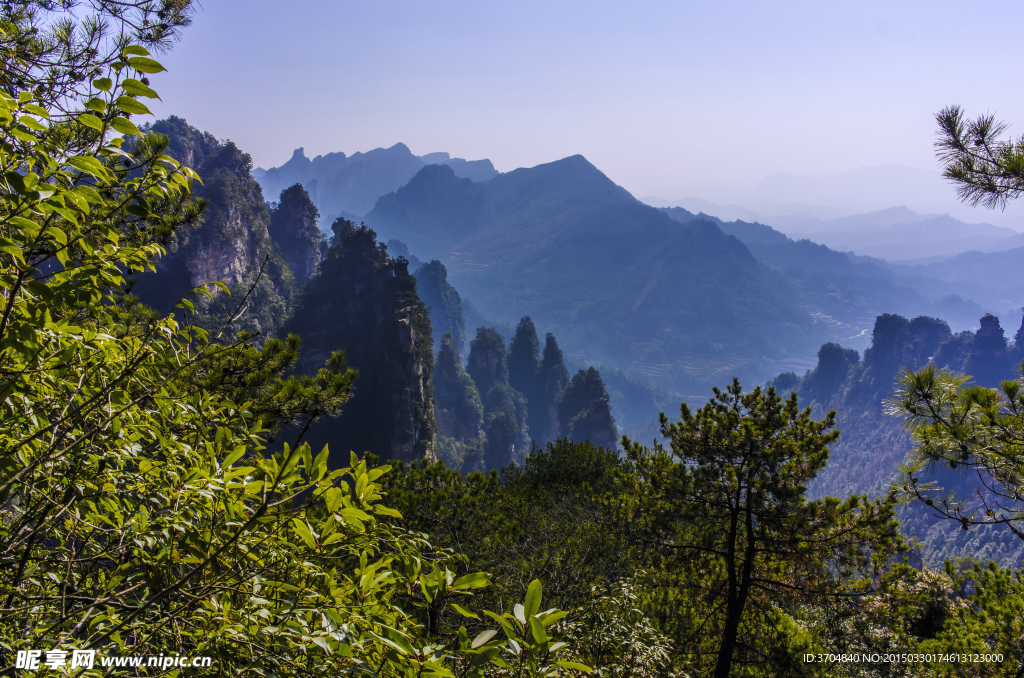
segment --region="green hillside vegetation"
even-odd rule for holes
[[[451,554],[434,554],[426,540],[392,528],[380,517],[398,514],[383,503],[379,478],[387,468],[369,468],[354,455],[329,471],[327,451],[272,442],[281,425],[307,423],[346,404],[355,376],[337,354],[313,377],[283,378],[294,357],[295,341],[233,342],[195,326],[191,304],[179,305],[174,316],[148,310],[126,291],[127,275],[153,269],[168,236],[193,225],[199,210],[189,194],[198,176],[166,153],[170,140],[155,133],[142,136],[129,117],[157,94],[142,81],[163,68],[147,50],[166,46],[188,22],[188,3],[124,3],[67,9],[64,5],[22,3],[2,7],[4,81],[20,84],[0,94],[0,166],[26,170],[6,172],[0,186],[0,282],[6,309],[0,321],[0,388],[4,395],[0,442],[0,587],[4,591],[0,628],[2,671],[11,674],[60,666],[83,674],[108,673],[107,662],[134,655],[207,657],[220,675],[302,676],[374,671],[378,676],[476,674],[493,661],[524,676],[557,675],[590,669],[557,656],[557,609],[541,611],[542,583],[532,582],[526,597],[505,622],[517,640],[515,657],[499,660],[495,635],[470,640],[452,617],[427,624],[437,594],[461,598],[488,584],[484,572],[453,578]],[[67,20],[87,18],[84,36],[66,29]],[[116,132],[136,137],[127,151]]]

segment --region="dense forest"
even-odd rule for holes
[[[152,56],[188,24],[187,2],[96,4],[97,15],[122,31],[81,41],[60,30],[60,6],[0,5],[6,87],[0,92],[0,671],[80,671],[82,675],[178,675],[166,658],[208,658],[216,675],[449,677],[1020,676],[1024,672],[1024,325],[1010,339],[994,314],[980,317],[980,328],[953,333],[947,321],[878,313],[864,353],[824,341],[812,370],[783,372],[762,387],[723,375],[701,404],[661,414],[650,441],[619,435],[612,395],[659,408],[665,394],[612,370],[572,362],[559,341],[604,326],[588,307],[569,308],[553,297],[548,318],[590,319],[576,324],[543,323],[523,313],[514,327],[486,321],[428,243],[446,234],[492,252],[496,231],[555,208],[526,199],[545,185],[593,193],[597,207],[612,206],[593,232],[624,226],[601,252],[579,229],[552,236],[553,259],[520,259],[519,286],[508,289],[510,310],[521,309],[514,295],[564,284],[563,274],[634,257],[606,283],[636,274],[651,243],[629,246],[660,232],[668,245],[616,303],[601,311],[630,308],[623,325],[606,327],[609,342],[631,340],[627,324],[704,308],[708,325],[655,340],[643,351],[694,348],[760,321],[796,324],[772,339],[781,345],[803,326],[813,284],[787,298],[784,261],[835,254],[808,242],[779,239],[759,224],[727,225],[631,203],[632,198],[580,158],[493,178],[488,168],[448,157],[418,157],[408,184],[375,203],[399,237],[383,243],[373,224],[330,218],[330,238],[309,184],[327,166],[335,178],[368,158],[321,157],[292,169],[307,173],[266,197],[247,154],[176,116],[140,127],[133,120],[156,95],[146,77],[164,67]],[[465,209],[417,231],[422,197],[461,195]],[[822,271],[823,280],[884,292],[871,267]],[[713,317],[717,301],[748,309],[748,318]],[[160,657],[161,666],[110,664],[117,657]],[[668,303],[675,286],[693,288],[678,308]],[[596,208],[575,213],[579,226],[595,218]]]

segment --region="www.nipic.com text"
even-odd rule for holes
[[[74,650],[70,651],[56,650],[18,650],[16,657],[16,668],[28,670],[54,669],[66,667],[91,669],[98,663],[101,667],[152,667],[164,670],[170,668],[203,668],[212,666],[212,658],[206,656],[192,657],[179,655],[167,656],[163,655],[151,656],[98,656],[95,650]]]

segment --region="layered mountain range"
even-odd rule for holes
[[[802,369],[813,365],[814,346],[830,339],[865,345],[875,316],[883,312],[943,314],[962,326],[970,326],[987,308],[938,291],[951,288],[928,271],[901,271],[882,260],[856,257],[807,240],[795,240],[766,225],[741,221],[729,222],[677,208],[659,210],[639,202],[581,156],[502,174],[486,182],[470,181],[444,166],[426,166],[403,187],[380,198],[364,219],[385,237],[398,239],[419,256],[443,261],[454,284],[489,316],[508,322],[529,314],[540,327],[557,333],[572,358],[620,369],[630,376],[680,394],[699,392],[733,374],[758,381],[785,364]]]
[[[428,165],[442,164],[451,167],[458,176],[480,181],[491,179],[498,174],[488,159],[468,161],[460,158],[453,158],[446,152],[437,152],[415,157],[405,144],[399,143],[389,148],[380,148],[350,155],[340,152],[319,155],[311,160],[305,156],[304,148],[297,148],[289,161],[279,167],[269,169],[255,168],[252,173],[268,198],[274,200],[284,189],[297,183],[304,186],[328,225],[338,216],[359,217],[371,209],[379,196],[393,191],[406,184],[419,170]]]
[[[337,366],[340,351],[359,373],[352,396],[337,416],[325,416],[303,431],[283,430],[282,435],[305,440],[317,448],[331,444],[331,466],[344,465],[348,450],[373,452],[381,457],[406,461],[440,458],[463,470],[484,470],[522,461],[531,444],[565,437],[613,446],[618,436],[608,394],[598,371],[591,367],[570,378],[553,335],[547,334],[543,361],[535,329],[529,318],[521,319],[507,359],[504,337],[493,327],[478,326],[466,357],[466,320],[487,323],[449,283],[445,266],[436,260],[418,266],[414,276],[409,267],[416,259],[401,242],[393,241],[393,254],[372,229],[340,217],[331,222],[332,238],[324,238],[317,225],[320,214],[307,189],[295,182],[268,203],[252,172],[248,154],[174,117],[154,123],[151,130],[167,137],[167,152],[196,169],[205,181],[194,188],[204,202],[197,222],[180,228],[167,239],[167,254],[157,260],[157,271],[140,276],[132,290],[144,302],[164,312],[188,313],[190,321],[213,330],[227,329],[227,338],[277,349],[266,341],[296,335],[302,343],[295,371],[316,380],[325,362]],[[192,289],[217,281],[227,283],[230,295],[216,289],[187,308],[173,306]],[[435,401],[434,379],[442,385],[440,401]],[[452,161],[446,154],[435,154],[427,160]],[[442,358],[435,371],[435,350]]]
[[[447,345],[448,398],[439,439],[448,439],[453,459],[479,465],[483,459],[516,459],[530,437],[550,438],[587,408],[569,414],[554,429],[527,413],[527,381],[494,390],[489,381],[473,397],[455,364],[469,360],[471,337],[492,363],[513,340],[513,327],[529,320],[526,336],[558,336],[558,362],[576,371],[592,403],[610,397],[610,410],[592,415],[606,440],[611,414],[626,431],[653,430],[640,425],[682,400],[703,401],[710,388],[737,376],[751,384],[790,369],[799,375],[814,367],[816,347],[828,342],[865,349],[877,315],[944,316],[956,329],[975,326],[986,308],[953,293],[964,288],[945,279],[985,263],[956,259],[908,267],[842,252],[807,239],[795,239],[763,223],[729,221],[679,208],[657,209],[638,201],[580,155],[499,175],[487,161],[465,162],[440,153],[416,157],[404,145],[348,156],[338,153],[308,160],[300,149],[285,166],[262,172],[253,170],[246,154],[172,118],[153,127],[172,137],[171,153],[197,166],[207,183],[199,189],[211,202],[204,228],[183,233],[160,265],[162,278],[139,281],[150,296],[224,277],[240,292],[266,258],[264,277],[242,324],[267,336],[301,328],[308,341],[305,370],[337,348],[348,350],[353,365],[368,372],[348,420],[352,427],[372,423],[373,436],[351,440],[403,459],[426,453],[435,434],[428,381],[433,357]],[[320,237],[325,220],[317,204],[363,212],[368,229],[333,219],[334,239]],[[474,410],[478,401],[481,419],[454,420],[452,412]],[[212,323],[225,303],[220,298],[204,311]],[[533,394],[554,422],[553,399]],[[597,382],[587,376],[590,364],[602,367]],[[288,184],[276,194],[265,192],[274,184]],[[348,429],[343,428],[322,435],[336,438]],[[398,382],[404,396],[389,390]]]
[[[398,238],[420,257],[444,261],[453,284],[485,313],[502,321],[528,314],[540,328],[557,334],[572,356],[620,368],[677,391],[715,382],[728,371],[764,371],[773,361],[812,350],[811,344],[830,332],[802,306],[786,278],[754,256],[744,244],[707,220],[683,224],[640,202],[579,155],[555,162],[502,174],[486,182],[470,182],[444,166],[426,166],[406,186],[381,198],[364,220],[386,238]]]

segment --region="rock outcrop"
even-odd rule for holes
[[[441,339],[445,333],[451,333],[453,346],[460,360],[465,356],[466,331],[461,296],[447,281],[447,270],[440,261],[434,260],[419,267],[414,274],[417,280],[419,295],[429,309],[435,349],[439,351],[441,347]]]
[[[615,449],[618,441],[617,429],[611,413],[609,396],[598,371],[591,367],[586,370],[579,370],[567,386],[557,407],[561,436],[579,442],[589,441],[594,445]]]
[[[483,427],[484,407],[480,396],[472,379],[463,368],[450,333],[442,335],[440,351],[437,356],[433,377],[435,400],[435,411],[438,427],[437,456],[450,468],[468,471],[480,470],[484,437]]]
[[[295,184],[281,192],[279,201],[271,205],[270,214],[269,234],[272,240],[280,249],[282,256],[289,266],[298,284],[304,284],[314,275],[321,259],[321,234],[317,226],[319,213],[306,189],[301,184]]]
[[[980,326],[974,335],[969,354],[964,366],[964,371],[972,376],[975,382],[986,387],[997,388],[1003,380],[1011,377],[1014,361],[1009,352],[1004,332],[997,317],[991,314],[986,314],[980,320]]]
[[[562,352],[553,334],[548,332],[541,362],[539,378],[541,391],[539,407],[535,407],[537,414],[531,417],[531,430],[534,440],[541,444],[554,440],[558,437],[560,429],[557,405],[569,382],[569,374],[564,362]],[[536,421],[538,428],[532,428]]]
[[[485,396],[496,383],[508,384],[508,378],[507,353],[503,337],[493,328],[480,327],[470,346],[470,352],[468,357],[466,370],[473,379],[481,395]]]
[[[791,373],[781,374],[773,383],[783,397],[796,389],[803,405],[815,404],[815,417],[833,409],[837,411],[836,428],[843,433],[831,446],[829,464],[808,487],[811,498],[867,493],[876,497],[888,494],[894,481],[902,481],[900,467],[914,443],[901,425],[902,417],[887,415],[886,403],[897,389],[897,377],[904,368],[915,370],[928,365],[973,375],[973,383],[996,387],[1002,379],[1014,379],[1015,345],[1008,346],[998,319],[990,315],[981,318],[979,331],[952,334],[944,320],[923,316],[910,319],[888,313],[877,317],[870,346],[859,363],[854,360],[854,352],[829,343],[822,347],[817,368],[801,378]],[[946,559],[969,554],[980,560],[992,559],[1007,567],[1024,558],[1024,548],[1011,533],[983,528],[966,532],[956,522],[939,520],[930,512],[913,503],[897,511],[905,533],[918,541],[924,563],[934,567]],[[972,475],[938,467],[925,467],[916,472],[923,482],[937,481],[939,486],[957,491],[962,496],[970,496],[977,481]],[[836,386],[837,375],[846,372],[840,383]]]
[[[230,302],[248,297],[246,311],[232,326],[232,333],[247,329],[263,337],[271,336],[285,319],[294,290],[294,279],[288,265],[274,249],[268,233],[270,218],[260,187],[251,176],[251,158],[229,141],[222,141],[189,125],[185,120],[172,116],[147,128],[169,137],[167,153],[199,173],[203,183],[194,183],[192,189],[195,197],[208,201],[202,213],[200,227],[181,227],[169,239],[166,255],[156,262],[157,272],[142,276],[133,290],[144,302],[165,313],[192,289],[216,281],[223,281],[231,288],[232,296],[216,295],[212,301],[202,297],[195,299],[200,325],[218,329],[236,307]]]
[[[294,312],[282,332],[299,334],[304,340],[300,361],[303,372],[313,374],[334,351],[345,350],[349,365],[359,371],[354,393],[339,417],[318,422],[305,437],[315,449],[330,444],[332,466],[347,463],[349,451],[368,451],[387,459],[409,462],[434,457],[435,425],[431,379],[433,364],[429,315],[418,295],[415,278],[408,272],[407,261],[389,257],[386,246],[377,242],[375,233],[365,226],[357,227],[351,222],[340,218],[332,227],[335,235],[318,272],[300,292]]]

